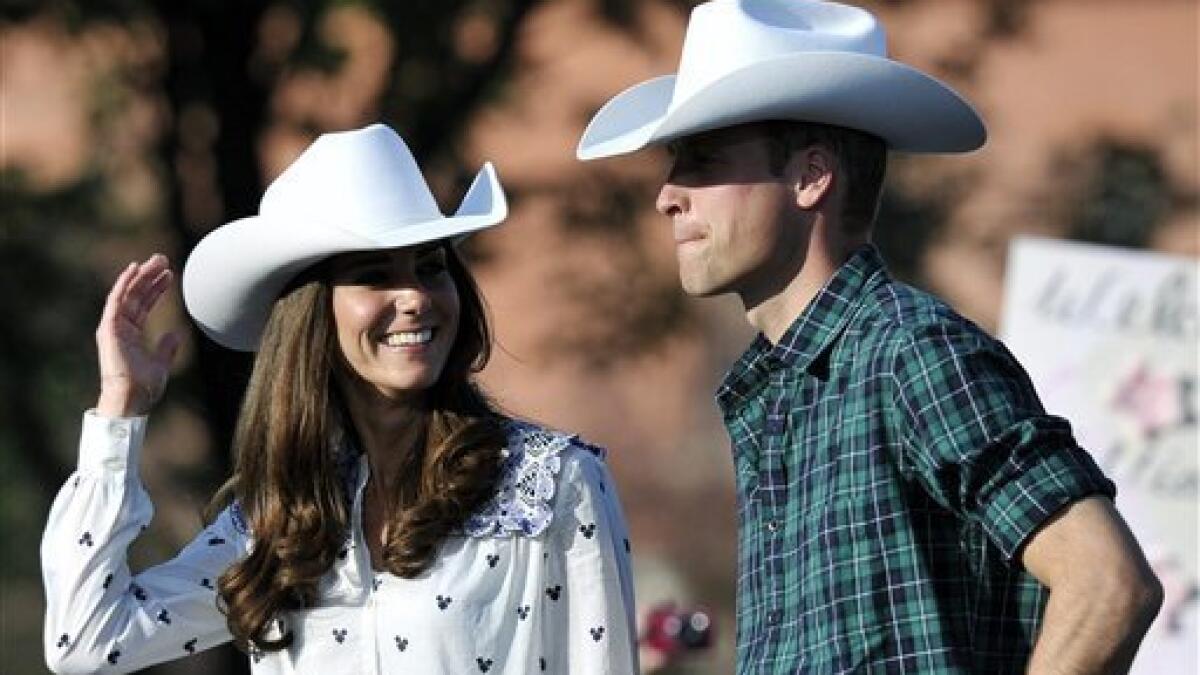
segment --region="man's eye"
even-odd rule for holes
[[[446,262],[441,257],[420,262],[417,268],[418,274],[424,277],[429,277],[438,275],[447,270]]]
[[[712,153],[696,151],[690,151],[679,156],[678,163],[689,168],[701,168],[710,166],[716,163],[717,159],[716,155]]]

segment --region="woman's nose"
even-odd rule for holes
[[[419,316],[427,312],[431,306],[431,298],[429,293],[418,284],[411,284],[395,290],[394,295],[394,303],[397,312],[412,316]]]

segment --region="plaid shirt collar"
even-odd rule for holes
[[[864,291],[888,280],[885,265],[876,248],[868,244],[855,250],[801,313],[777,343],[773,345],[762,333],[758,334],[751,345],[735,363],[717,391],[717,402],[727,416],[740,408],[757,394],[767,383],[771,372],[782,368],[806,370],[829,348],[861,304]]]

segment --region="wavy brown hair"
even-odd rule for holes
[[[336,386],[335,369],[343,367],[338,350],[325,265],[318,265],[295,281],[276,302],[265,328],[234,433],[234,473],[209,504],[210,516],[236,499],[255,543],[250,554],[227,568],[218,581],[219,603],[236,644],[243,649],[280,650],[292,644],[291,632],[273,637],[268,630],[273,620],[288,611],[312,607],[318,602],[318,581],[331,567],[348,535],[350,500],[338,471],[337,454],[354,443],[355,433]],[[448,269],[458,292],[461,307],[458,333],[443,370],[422,404],[420,441],[388,483],[398,486],[391,496],[383,561],[388,572],[411,579],[429,567],[443,541],[494,492],[505,436],[502,419],[471,379],[490,358],[490,332],[478,287],[450,244],[446,244]]]

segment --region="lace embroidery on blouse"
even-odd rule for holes
[[[585,443],[576,436],[551,431],[523,422],[512,420],[508,422],[508,440],[500,466],[501,473],[495,494],[462,524],[462,532],[473,537],[502,537],[511,535],[538,536],[551,524],[553,513],[552,501],[556,492],[557,478],[562,466],[561,451],[573,444],[603,460],[606,454],[603,448]],[[334,459],[335,469],[344,487],[348,509],[353,500],[359,472],[360,451],[350,442],[338,443]],[[236,529],[243,534],[249,533],[240,502],[234,499],[230,507],[230,515]]]
[[[576,437],[549,431],[523,422],[511,421],[509,425],[509,439],[501,464],[501,474],[495,494],[463,524],[464,533],[474,537],[499,537],[511,535],[536,536],[545,531],[552,519],[553,510],[551,502],[555,494],[557,478],[562,466],[561,451],[573,443],[579,443]]]

